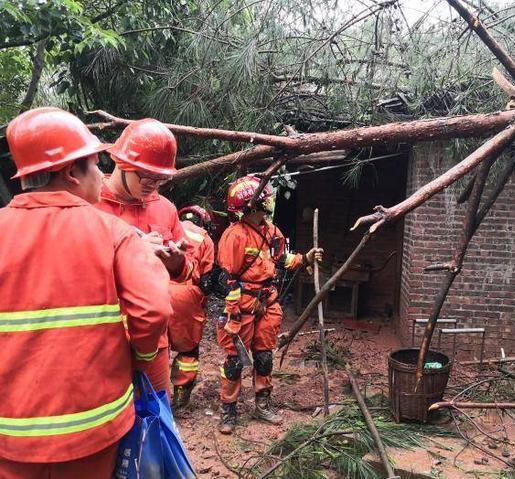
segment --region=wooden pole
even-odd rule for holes
[[[323,300],[336,284],[340,277],[349,270],[355,259],[367,243],[371,236],[371,234],[367,232],[363,237],[358,245],[351,254],[346,261],[321,288],[319,292],[314,297],[300,316],[288,332],[284,333],[279,337],[278,346],[280,348],[287,346],[294,338],[309,318],[311,313],[319,303],[319,302]],[[286,351],[284,351],[281,360],[282,363]]]
[[[353,391],[368,428],[373,438],[377,448],[378,453],[387,472],[387,479],[400,479],[400,477],[395,475],[395,473],[389,462],[385,447],[366,404],[363,397],[360,392],[358,383],[347,365],[346,370]]]
[[[490,403],[468,402],[463,402],[443,401],[434,403],[429,407],[429,411],[434,411],[443,408],[450,408],[465,409],[469,408],[486,409],[515,409],[515,403],[504,402],[502,403]]]
[[[324,410],[324,414],[326,417],[329,413],[329,382],[328,375],[327,352],[327,348],[325,334],[324,321],[323,302],[318,302],[318,318],[322,366],[323,378]],[[318,226],[319,212],[318,208],[314,209],[313,224],[313,244],[314,248],[319,248],[319,243]],[[314,280],[315,292],[317,295],[320,291],[320,283],[319,264],[316,259],[314,262]]]

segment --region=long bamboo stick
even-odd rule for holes
[[[326,417],[329,413],[329,382],[328,375],[327,352],[327,348],[325,334],[324,321],[323,302],[318,302],[318,318],[321,352],[323,379],[324,407],[324,414]],[[318,235],[319,211],[317,207],[314,211],[313,222],[313,244],[314,248],[319,248],[319,233]],[[318,261],[314,260],[314,283],[316,295],[320,292],[320,283],[319,266]]]

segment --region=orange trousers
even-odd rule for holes
[[[205,309],[206,298],[198,286],[186,284],[180,285],[171,283],[169,289],[173,309],[173,313],[168,323],[168,336],[171,350],[178,352],[172,363],[171,380],[174,386],[183,386],[195,382],[199,367],[199,345],[202,338],[204,325],[206,318]]]
[[[277,339],[280,329],[282,317],[282,309],[278,302],[274,302],[268,305],[264,314],[257,322],[254,315],[242,313],[241,328],[239,335],[246,348],[253,353],[256,367],[256,353],[269,352],[270,356],[277,345]],[[225,364],[221,369],[221,390],[220,397],[222,402],[229,403],[237,401],[241,386],[241,368],[239,373],[226,374],[232,368],[227,366],[238,355],[234,343],[233,337],[224,330],[223,325],[218,325],[217,330],[218,344],[224,349],[226,356]],[[254,388],[256,392],[266,389],[272,389],[272,378],[270,365],[270,373],[263,374],[255,368],[254,373]]]
[[[142,361],[140,360],[134,361],[133,368],[146,373],[152,385],[157,392],[164,390],[166,390],[169,397],[171,396],[170,370],[169,359],[169,352],[168,348],[160,348],[155,359],[151,361]]]
[[[5,479],[111,479],[114,469],[116,461],[119,442],[116,443],[92,455],[76,460],[64,462],[52,463],[29,463],[15,462],[0,458],[0,478]],[[27,451],[27,457],[30,458],[30,451]]]

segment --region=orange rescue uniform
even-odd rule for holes
[[[253,352],[255,361],[254,384],[256,392],[272,388],[271,370],[272,366],[271,352],[276,346],[282,318],[282,309],[278,302],[278,294],[273,282],[276,272],[276,263],[283,262],[286,269],[293,270],[303,265],[303,255],[285,253],[285,239],[279,229],[271,223],[266,221],[260,226],[249,225],[244,219],[233,224],[224,231],[218,246],[218,262],[220,267],[228,271],[232,278],[230,282],[232,288],[226,298],[226,313],[233,315],[241,314],[241,329],[239,334],[247,349]],[[234,367],[237,355],[232,336],[225,331],[223,325],[218,325],[217,332],[219,345],[223,348],[227,356],[221,371],[221,400],[225,403],[236,402],[241,386],[241,367]]]
[[[170,241],[177,242],[184,239],[184,232],[178,217],[176,207],[168,200],[155,191],[143,201],[135,200],[131,202],[123,201],[114,195],[104,182],[100,202],[95,205],[99,209],[118,217],[145,233],[156,232],[162,235],[165,246]],[[159,340],[159,351],[157,359],[149,364],[140,362],[136,363],[135,367],[146,372],[155,389],[159,391],[164,390],[171,394],[169,358],[169,344],[167,331],[165,331]],[[189,258],[189,250],[183,269],[174,280],[181,282],[186,281],[190,278],[194,268],[194,264]]]
[[[31,463],[40,471],[43,463],[61,463],[95,456],[99,461],[104,454],[112,466],[116,442],[133,426],[134,416],[130,345],[141,359],[153,360],[157,352],[159,339],[172,312],[166,293],[167,271],[128,225],[114,217],[100,212],[84,200],[65,191],[21,193],[0,211],[0,249],[4,252],[0,266],[0,382],[3,386],[0,404],[0,477],[15,477],[16,462]],[[19,468],[21,477],[33,477],[27,465]],[[128,341],[121,314],[121,306],[127,315]],[[100,473],[99,478],[110,477]]]
[[[202,338],[203,330],[206,318],[205,310],[207,299],[199,286],[202,276],[211,272],[214,261],[214,245],[206,230],[188,221],[183,221],[182,224],[188,243],[193,246],[193,256],[196,266],[190,279],[184,283],[170,282],[170,294],[173,307],[173,313],[168,326],[171,349],[179,353],[175,358],[172,365],[172,382],[174,386],[183,386],[194,382],[198,373],[199,363],[199,344]]]

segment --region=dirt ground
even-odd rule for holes
[[[238,404],[239,422],[236,433],[231,436],[224,436],[217,432],[220,410],[218,395],[220,368],[224,357],[216,343],[214,323],[218,314],[216,307],[209,312],[212,317],[207,325],[201,347],[200,371],[197,385],[192,395],[192,400],[187,409],[176,414],[176,420],[198,476],[227,478],[238,477],[227,468],[242,465],[245,461],[257,456],[272,442],[279,438],[292,424],[312,422],[323,402],[321,370],[316,360],[308,359],[309,345],[317,338],[316,334],[307,335],[297,338],[291,347],[282,369],[278,369],[280,353],[276,353],[274,359],[274,405],[283,417],[283,424],[279,426],[268,425],[251,419],[254,397],[250,372],[244,371],[242,393]],[[350,330],[343,328],[339,320],[326,325],[337,330],[328,334],[328,341],[343,353],[354,371],[359,372],[358,379],[365,394],[381,392],[388,396],[387,359],[390,352],[401,347],[400,342],[392,328],[386,323],[377,331]],[[495,478],[512,477],[499,475],[499,471],[508,467],[494,459],[481,460],[486,455],[469,447],[460,452],[467,445],[460,439],[447,439],[439,444],[433,444],[429,453],[423,449],[412,451],[390,451],[399,468],[429,475],[407,477],[465,478],[470,477]],[[346,375],[342,369],[331,368],[329,374],[331,403],[337,403],[351,396]],[[468,375],[473,379],[474,371],[455,367],[449,385],[458,380],[453,376],[459,376],[461,383]],[[498,431],[499,425],[492,416],[482,423],[482,427]],[[293,315],[287,313],[283,325],[285,331],[293,320]],[[507,431],[512,441],[515,436],[515,428],[512,419]],[[515,458],[515,447],[509,450],[511,458]],[[381,318],[372,324],[381,324]],[[459,453],[458,459],[453,459]]]

